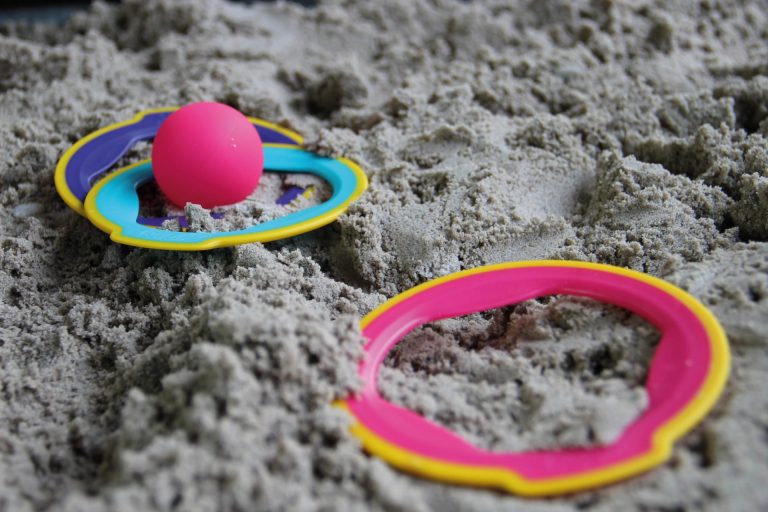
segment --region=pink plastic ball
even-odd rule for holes
[[[151,154],[154,175],[159,187],[169,200],[182,208],[188,203],[195,203],[207,208],[232,204],[244,199],[254,191],[263,172],[264,156],[262,142],[257,130],[244,115],[235,109],[224,104],[209,102],[202,102],[187,105],[172,113],[160,126],[154,140]]]

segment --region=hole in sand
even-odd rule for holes
[[[610,444],[642,413],[648,403],[644,383],[651,358],[659,339],[659,332],[648,322],[627,310],[581,297],[553,296],[466,316],[443,320],[422,326],[407,335],[389,355],[381,369],[378,382],[380,393],[389,401],[419,413],[481,447],[497,451],[520,451]]]

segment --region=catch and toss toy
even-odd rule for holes
[[[263,147],[263,168],[268,172],[313,174],[327,181],[333,190],[330,200],[248,228],[235,231],[181,232],[156,229],[162,222],[175,217],[144,217],[139,215],[139,200],[137,189],[155,177],[151,159],[139,162],[104,176],[137,142],[154,139],[163,123],[178,108],[165,108],[140,112],[133,119],[102,128],[77,141],[61,158],[55,172],[56,188],[65,203],[108,234],[113,241],[140,247],[171,250],[204,250],[253,242],[265,242],[302,234],[333,222],[367,187],[367,177],[356,164],[348,159],[323,157],[301,148],[302,138],[296,133],[263,120],[247,117]],[[192,178],[190,168],[169,168],[172,178],[161,187],[175,188],[177,182]],[[216,193],[212,204],[230,200],[234,195]],[[244,180],[235,187],[241,194],[252,184]],[[239,125],[236,139],[249,138]],[[194,188],[205,189],[203,181],[197,181]],[[234,152],[239,162],[245,153]],[[214,177],[220,168],[210,169]],[[242,162],[227,168],[230,172]],[[171,198],[181,203],[182,198]]]
[[[561,494],[596,487],[635,475],[663,462],[670,456],[673,442],[693,427],[711,408],[723,390],[730,367],[730,354],[725,334],[715,317],[698,301],[682,290],[662,280],[641,273],[612,266],[570,261],[533,261],[501,264],[464,271],[422,284],[391,299],[367,315],[360,324],[367,341],[365,348],[366,357],[358,369],[365,386],[360,393],[340,403],[356,419],[352,429],[368,451],[401,469],[442,481],[493,487],[528,496]],[[445,318],[469,314],[551,294],[581,295],[614,304],[639,314],[660,330],[661,339],[653,357],[646,382],[649,404],[641,416],[613,444],[592,448],[503,453],[485,450],[415,413],[387,402],[377,392],[378,371],[390,350],[410,331],[425,323]]]

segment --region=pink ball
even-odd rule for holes
[[[263,172],[264,156],[262,142],[257,130],[244,115],[235,109],[224,104],[209,102],[201,102],[187,105],[172,113],[160,126],[154,140],[151,154],[154,175],[159,187],[169,200],[182,208],[189,202],[199,204],[206,208],[232,204],[244,199],[254,191]]]

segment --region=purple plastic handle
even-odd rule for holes
[[[71,156],[66,171],[66,179],[69,189],[80,201],[84,200],[95,179],[105,172],[124,156],[133,145],[140,141],[153,139],[161,123],[169,116],[171,112],[147,114],[139,122],[107,132],[89,141]]]

